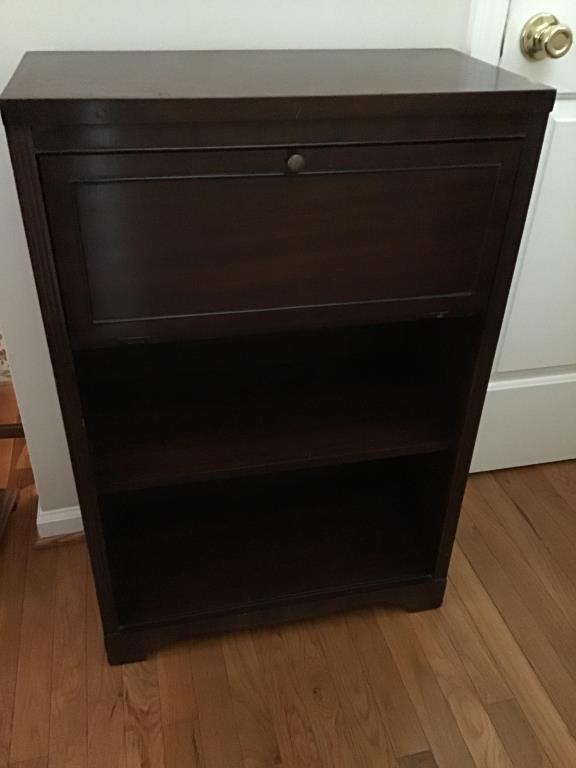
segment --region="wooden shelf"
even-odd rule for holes
[[[99,493],[108,493],[181,484],[211,478],[324,466],[441,451],[454,444],[462,395],[464,365],[454,372],[451,362],[454,347],[475,338],[470,320],[405,324],[398,326],[218,342],[214,340],[177,349],[160,347],[147,353],[129,350],[89,355],[80,364],[87,427]],[[116,374],[108,380],[106,372],[110,370]]]
[[[187,488],[117,495],[101,500],[106,542],[112,567],[114,592],[122,626],[138,626],[212,615],[340,592],[373,589],[393,583],[405,583],[428,579],[432,571],[436,524],[442,492],[438,481],[445,457],[435,456],[366,463],[333,470],[327,469],[192,486]]]
[[[451,434],[441,400],[412,386],[390,388],[380,377],[369,383],[342,382],[342,376],[331,390],[320,379],[302,389],[286,387],[270,390],[265,380],[237,387],[234,392],[199,386],[188,392],[171,391],[170,396],[158,396],[157,392],[133,392],[129,401],[117,400],[112,408],[91,414],[89,425],[99,489],[102,493],[183,483],[213,476],[227,477],[235,474],[348,463],[361,460],[440,451],[450,446]]]
[[[9,381],[0,381],[0,439],[5,438],[17,438],[24,437],[24,432],[20,419],[18,407],[12,383]]]

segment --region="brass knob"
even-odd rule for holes
[[[549,57],[555,59],[560,58],[567,54],[573,44],[573,31],[566,25],[560,23],[554,15],[546,13],[541,13],[532,17],[525,25],[521,33],[520,43],[522,52],[527,58],[539,60]]]
[[[288,158],[287,163],[288,170],[293,173],[298,173],[304,169],[306,164],[304,157],[300,154],[293,154]]]

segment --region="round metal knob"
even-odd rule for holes
[[[288,158],[287,163],[287,167],[290,172],[295,173],[299,173],[304,169],[306,165],[305,158],[300,154],[293,154]]]
[[[527,58],[539,60],[549,57],[555,59],[560,58],[567,54],[573,44],[573,31],[566,25],[560,23],[556,16],[544,12],[531,18],[525,25],[522,31],[520,42],[522,51]]]

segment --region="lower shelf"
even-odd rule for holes
[[[104,531],[111,564],[114,591],[121,626],[130,627],[153,625],[234,613],[330,595],[343,595],[424,579],[432,573],[442,507],[447,456],[439,455],[398,459],[177,488],[103,497],[101,502]]]

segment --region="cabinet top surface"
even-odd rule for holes
[[[496,94],[538,92],[543,109],[549,108],[551,89],[449,49],[404,50],[324,50],[260,51],[32,52],[25,55],[1,97],[5,101],[66,100],[130,100],[303,98],[449,94]]]

